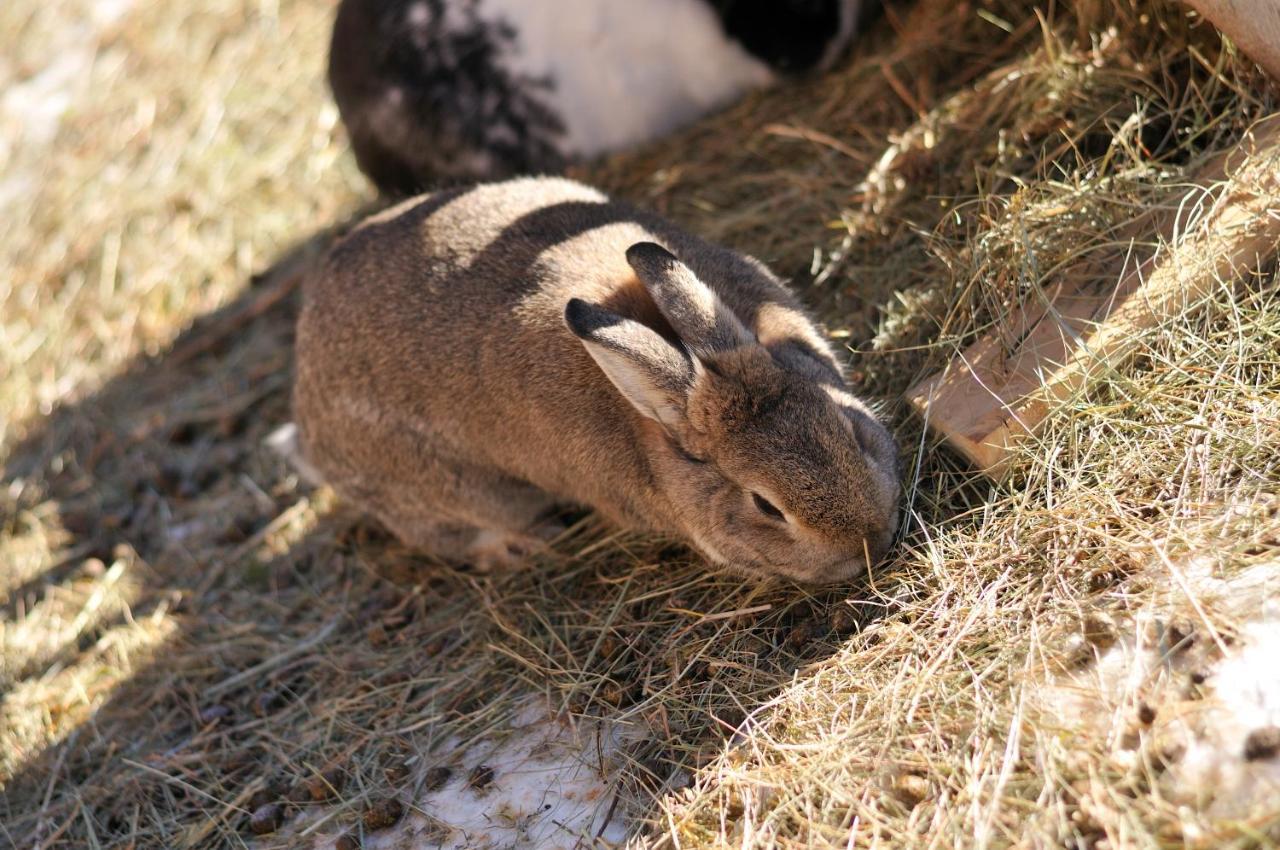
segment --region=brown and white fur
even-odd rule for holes
[[[367,221],[336,245],[307,284],[298,328],[295,409],[302,456],[340,495],[365,508],[407,544],[487,568],[518,560],[557,531],[550,519],[563,505],[589,506],[620,526],[657,531],[684,540],[717,566],[815,583],[848,580],[884,556],[897,526],[898,466],[896,442],[847,386],[834,353],[791,292],[758,261],[706,242],[583,185],[559,178],[525,178],[418,197]]]

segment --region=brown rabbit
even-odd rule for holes
[[[851,579],[883,556],[896,529],[899,486],[896,442],[849,391],[836,357],[794,297],[760,262],[690,236],[658,217],[625,206],[584,185],[558,178],[525,178],[418,197],[369,220],[337,244],[307,284],[298,330],[295,400],[300,454],[340,495],[368,510],[407,544],[485,568],[515,562],[559,530],[550,519],[565,505],[588,506],[621,526],[657,531],[684,539],[715,564],[756,575],[823,583]]]

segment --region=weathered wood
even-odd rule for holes
[[[1273,79],[1280,80],[1280,3],[1275,0],[1187,0],[1188,3],[1226,35],[1248,56],[1265,70]]]
[[[1163,247],[1135,267],[1114,272],[1115,285],[1077,275],[1045,286],[1045,298],[1019,309],[1002,324],[1002,329],[982,338],[960,353],[942,372],[918,382],[907,391],[908,401],[957,449],[981,469],[996,477],[1004,473],[1014,443],[1035,429],[1053,406],[1095,378],[1116,368],[1132,351],[1136,336],[1211,291],[1218,283],[1251,272],[1269,259],[1280,239],[1280,114],[1256,125],[1236,149],[1205,166],[1179,212],[1163,230]],[[1195,210],[1196,221],[1185,220]]]

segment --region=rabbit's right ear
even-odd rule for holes
[[[662,246],[651,242],[639,242],[628,248],[625,257],[660,311],[685,344],[698,356],[723,352],[755,343],[756,339],[742,324],[738,318],[692,270]]]
[[[616,388],[639,412],[669,428],[677,427],[685,421],[685,401],[696,377],[696,362],[646,325],[575,298],[566,305],[564,317],[569,330],[582,341],[587,351]]]

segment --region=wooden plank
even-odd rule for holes
[[[1221,280],[1228,280],[1255,270],[1270,258],[1280,237],[1280,117],[1279,113],[1254,126],[1237,148],[1215,159],[1202,170],[1175,217],[1162,228],[1163,247],[1146,260],[1108,278],[1077,273],[1046,286],[1044,299],[1016,310],[996,332],[982,338],[960,353],[942,372],[919,381],[906,391],[910,404],[961,453],[994,478],[1004,474],[1012,446],[1037,427],[1054,405],[1093,379],[1116,368],[1132,352],[1134,337],[1209,292]],[[1200,212],[1195,222],[1183,220],[1192,210]]]
[[[1262,67],[1273,79],[1280,80],[1280,3],[1275,0],[1187,0],[1188,3],[1226,35],[1248,56]]]

